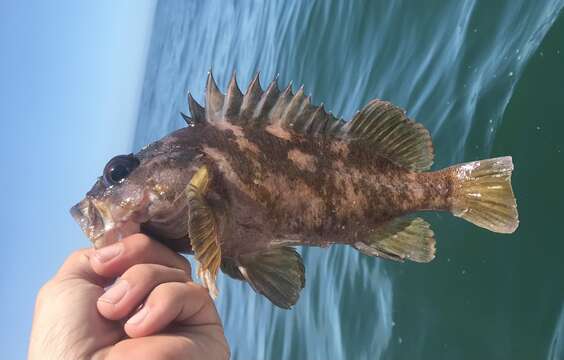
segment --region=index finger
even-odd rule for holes
[[[191,268],[189,262],[182,256],[174,252],[162,244],[154,240],[143,234],[135,234],[125,238],[120,241],[113,244],[96,250],[90,258],[90,263],[95,272],[101,276],[114,278],[119,276],[132,266],[138,264],[157,264],[180,269],[186,272],[191,278]]]
[[[90,261],[94,253],[94,249],[81,249],[74,252],[68,257],[58,271],[55,277],[59,279],[78,278],[84,279],[98,285],[103,286],[107,283],[107,279],[103,278],[92,269]]]

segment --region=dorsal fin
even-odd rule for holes
[[[429,169],[433,162],[433,148],[430,134],[424,126],[409,119],[404,110],[386,101],[376,99],[369,102],[362,111],[358,112],[353,119],[342,128],[341,136],[347,138],[351,141],[357,141],[365,144],[381,155],[401,166],[414,171],[424,171]]]
[[[253,112],[252,117],[251,123],[259,123],[260,119],[267,117],[270,111],[276,102],[280,94],[277,81],[279,80],[277,75],[269,85],[266,90],[262,95],[256,107]]]
[[[225,97],[218,88],[211,71],[209,71],[206,87],[206,100],[205,111],[207,120],[212,123],[221,121],[223,117],[223,111],[224,99]]]
[[[243,99],[240,111],[240,115],[241,119],[247,119],[251,117],[255,109],[263,94],[262,86],[260,85],[259,74],[258,72],[251,82],[243,98]]]
[[[233,72],[228,88],[225,98],[225,102],[223,108],[223,112],[224,116],[227,121],[236,122],[239,114],[240,109],[242,104],[243,96],[238,86],[236,78],[236,74],[237,73]]]
[[[295,96],[291,98],[288,105],[285,109],[281,117],[281,121],[286,123],[293,124],[295,119],[298,117],[299,113],[306,104],[307,99],[305,95],[303,86],[301,86]]]
[[[182,112],[180,112],[180,114],[184,120],[187,124],[189,126],[194,126],[195,124],[193,119],[187,115]]]
[[[290,103],[293,97],[292,88],[292,82],[290,82],[283,92],[279,95],[271,110],[270,109],[269,117],[272,123],[281,124],[284,120],[283,116],[285,111]]]
[[[192,120],[194,124],[200,124],[205,122],[205,109],[192,97],[191,93],[188,93],[188,102],[190,111],[192,116]]]
[[[212,125],[221,121],[227,121],[245,127],[261,127],[267,129],[278,129],[282,131],[273,130],[274,133],[281,134],[290,131],[310,136],[337,136],[345,123],[342,119],[338,119],[324,109],[323,105],[319,106],[312,105],[310,96],[306,96],[302,85],[294,96],[291,83],[281,92],[278,86],[278,76],[275,77],[264,91],[261,86],[258,72],[243,96],[237,84],[235,72],[232,76],[225,95],[221,94],[210,70],[206,86],[206,106],[202,107],[189,95],[189,102],[192,115],[192,124],[199,124],[202,117]]]
[[[423,126],[409,119],[404,110],[388,102],[380,100],[373,100],[348,123],[326,111],[322,103],[318,106],[312,105],[310,97],[305,95],[303,86],[293,95],[291,82],[282,93],[278,86],[278,77],[274,78],[264,92],[261,87],[258,73],[251,82],[244,96],[241,92],[234,73],[230,81],[226,95],[221,94],[210,70],[206,87],[206,106],[202,107],[189,95],[189,100],[192,119],[184,115],[186,121],[194,125],[206,122],[216,126],[221,122],[227,121],[242,127],[260,127],[273,135],[286,140],[290,140],[293,132],[307,136],[336,138],[365,145],[368,152],[372,152],[384,157],[400,166],[413,171],[424,171],[429,169],[433,162],[433,149],[430,134]]]

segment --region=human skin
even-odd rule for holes
[[[90,249],[79,250],[68,258],[55,276],[42,287],[37,297],[29,348],[29,359],[229,359],[229,349],[217,311],[206,289],[192,282],[190,264],[186,259],[159,243],[141,234],[134,234],[117,243],[98,250]]]

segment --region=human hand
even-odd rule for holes
[[[141,234],[134,234],[117,243],[98,250],[88,249],[78,251],[68,258],[54,278],[43,286],[37,298],[29,349],[29,359],[228,359],[229,350],[215,306],[206,289],[192,282],[189,262],[163,245]],[[104,288],[113,282],[115,278],[119,278],[106,292]]]

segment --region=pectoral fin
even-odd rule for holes
[[[206,191],[211,180],[209,172],[206,166],[202,166],[194,175],[186,189],[186,194],[188,203],[189,223],[189,235],[196,259],[199,263],[198,270],[198,274],[202,280],[205,287],[209,289],[211,296],[215,298],[219,293],[215,284],[219,267],[221,263],[221,252],[218,234],[218,229],[215,217],[213,211],[208,205],[204,197]]]
[[[261,294],[268,298],[272,303],[284,309],[288,309],[297,302],[301,290],[305,285],[305,281],[304,266],[300,254],[296,252],[294,248],[288,247],[277,247],[254,253],[242,255],[237,260],[237,272],[231,263],[223,266],[231,277],[237,278],[241,275],[248,281],[256,292]]]
[[[244,281],[246,280],[240,271],[237,264],[235,260],[227,258],[223,258],[222,260],[221,267],[222,272],[234,279]]]

